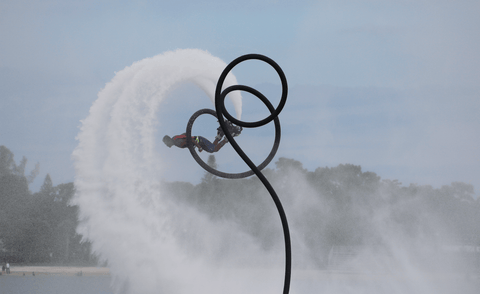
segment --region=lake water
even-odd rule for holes
[[[33,276],[29,275],[25,276],[1,275],[0,278],[0,294],[67,294],[112,294],[114,293],[110,286],[111,280],[110,276],[83,276],[79,277],[75,276],[64,276],[60,275],[56,276],[48,275],[41,275]]]
[[[313,277],[292,279],[291,294],[313,294],[322,293],[345,294],[378,294],[382,293],[397,294],[476,294],[480,293],[480,281],[477,275],[474,279],[461,275],[447,276],[416,280],[412,280],[396,277],[365,276],[347,277],[343,275],[333,275],[326,278]],[[114,294],[114,290],[110,288],[111,277],[106,275],[98,276],[89,276],[39,275],[35,276],[4,275],[0,277],[0,294],[23,294],[27,293],[44,294]],[[251,293],[263,293],[262,289],[273,281],[258,281],[250,286]],[[200,289],[200,293],[208,293],[208,289]]]

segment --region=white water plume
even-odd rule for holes
[[[156,145],[157,112],[170,91],[185,83],[192,82],[200,87],[213,102],[216,81],[227,64],[207,52],[194,49],[187,49],[166,53],[139,61],[121,71],[105,86],[92,106],[89,115],[82,123],[81,130],[77,138],[79,143],[73,154],[76,172],[75,182],[76,194],[73,203],[79,206],[81,222],[77,231],[92,242],[92,250],[108,261],[117,292],[134,293],[185,293],[206,285],[202,284],[209,272],[199,259],[194,259],[185,246],[180,246],[178,239],[183,234],[192,235],[197,249],[214,250],[219,238],[233,238],[237,247],[249,248],[248,237],[230,233],[230,228],[218,226],[214,229],[217,233],[207,235],[211,229],[204,217],[186,209],[178,207],[162,195],[159,176],[163,158]],[[237,118],[241,116],[241,94],[237,92],[229,95],[234,105]],[[225,82],[225,87],[236,84],[236,78],[230,73]]]

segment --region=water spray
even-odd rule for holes
[[[280,200],[273,188],[261,171],[264,168],[269,164],[275,155],[279,146],[281,134],[280,125],[278,117],[286,102],[288,91],[287,81],[285,75],[279,65],[271,59],[263,55],[255,54],[248,54],[237,58],[228,65],[223,71],[216,85],[215,98],[215,107],[216,111],[209,109],[203,109],[194,113],[188,122],[186,131],[187,145],[193,157],[199,165],[209,172],[217,176],[225,178],[234,179],[244,178],[255,174],[261,181],[269,192],[277,208],[281,221],[284,235],[285,249],[285,272],[283,294],[289,293],[291,274],[291,243],[289,230],[286,215]],[[250,168],[250,171],[239,173],[225,173],[211,167],[202,160],[196,152],[192,141],[191,134],[192,127],[196,119],[202,114],[210,114],[217,118],[224,133],[234,149]],[[259,60],[267,63],[275,69],[281,79],[282,89],[282,94],[279,104],[276,109],[262,93],[255,89],[244,85],[235,85],[228,87],[222,91],[221,90],[227,75],[235,66],[247,60]],[[273,121],[275,125],[275,140],[271,151],[265,160],[258,167],[254,164],[235,141],[226,124],[224,117],[236,125],[246,128],[254,128],[263,126]],[[225,106],[225,99],[228,94],[234,91],[246,91],[260,99],[267,107],[271,114],[262,120],[251,122],[246,122],[236,119],[229,114]]]

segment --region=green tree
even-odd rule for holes
[[[14,160],[14,155],[9,149],[4,146],[0,146],[0,232],[0,236],[4,249],[10,252],[20,237],[25,225],[25,208],[28,204],[30,193],[28,187],[28,182],[26,178],[23,174],[27,158],[23,158],[19,166],[17,166]]]
[[[78,207],[70,205],[70,201],[76,191],[73,183],[60,184],[54,187],[51,177],[47,174],[39,191],[33,194],[28,190],[28,185],[39,172],[39,163],[28,176],[24,175],[27,160],[24,156],[18,165],[14,162],[14,154],[4,146],[0,146],[0,246],[11,255],[15,255],[26,262],[35,263],[47,263],[52,262],[65,264],[72,263],[88,263],[97,260],[92,256],[90,243],[82,241],[82,236],[76,234],[75,230],[78,223]]]
[[[10,174],[14,174],[16,169],[16,165],[14,160],[14,156],[12,152],[6,147],[2,145],[0,147],[0,177],[6,175]]]

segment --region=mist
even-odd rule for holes
[[[318,168],[312,172],[305,170],[300,162],[292,159],[279,158],[274,169],[268,169],[264,172],[277,191],[286,211],[291,231],[293,263],[292,293],[314,293],[325,291],[329,293],[414,293],[474,293],[478,287],[478,271],[480,264],[478,253],[478,219],[479,203],[472,198],[474,188],[467,184],[457,183],[437,189],[427,186],[410,185],[406,187],[397,181],[383,180],[373,172],[362,172],[360,165],[341,165],[331,168]],[[214,264],[228,273],[231,268],[242,269],[241,273],[272,274],[263,281],[280,284],[283,261],[283,242],[280,222],[269,195],[258,179],[252,178],[236,181],[219,179],[206,174],[201,183],[197,185],[181,182],[164,183],[171,199],[188,210],[192,209],[209,219],[208,228],[203,230],[205,239],[214,241],[205,247],[194,237],[182,238],[180,243],[191,253],[206,258],[207,264]],[[237,247],[239,241],[231,238],[232,234],[245,240]],[[217,229],[225,226],[229,227],[227,234]],[[189,214],[196,219],[203,219],[196,214]],[[222,238],[214,235],[223,233]],[[183,229],[188,232],[191,226]]]

